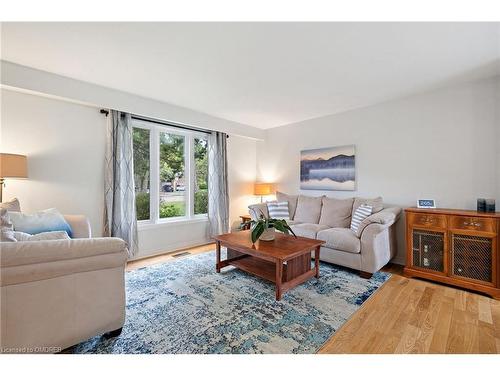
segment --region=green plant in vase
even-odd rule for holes
[[[259,239],[266,241],[274,240],[275,236],[275,229],[286,234],[292,234],[295,238],[296,236],[293,231],[286,221],[287,220],[281,219],[265,218],[264,214],[261,214],[259,220],[252,220],[241,225],[241,229],[250,222],[251,228],[251,239],[253,244]]]

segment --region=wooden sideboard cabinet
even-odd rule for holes
[[[405,210],[406,218],[406,235],[407,253],[406,266],[403,271],[406,276],[423,278],[485,293],[496,299],[500,299],[500,253],[499,249],[500,213],[482,213],[474,211],[449,209],[426,209],[410,208]]]

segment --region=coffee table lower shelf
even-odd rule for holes
[[[228,259],[228,264],[232,265],[239,269],[249,273],[267,280],[274,283],[276,278],[275,275],[275,263],[247,255],[244,255],[242,258],[233,260]]]
[[[319,247],[315,250],[315,267],[311,269],[311,252],[306,253],[284,262],[277,259],[273,262],[251,255],[242,253],[232,249],[227,248],[227,259],[223,260],[218,259],[216,267],[217,272],[227,266],[231,265],[241,270],[274,283],[276,286],[276,300],[280,300],[283,293],[289,290],[313,277],[319,278]]]

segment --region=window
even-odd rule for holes
[[[137,216],[138,221],[146,221],[151,223],[164,222],[177,219],[187,219],[200,216],[206,216],[208,209],[208,142],[206,134],[194,131],[184,130],[134,119],[133,143],[135,184]]]
[[[160,170],[159,217],[164,218],[186,216],[186,183],[187,181],[185,173],[185,137],[180,135],[172,134],[164,132],[160,132],[160,159],[159,164]]]

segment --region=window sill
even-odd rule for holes
[[[201,215],[198,217],[187,218],[171,219],[163,220],[156,223],[144,222],[138,222],[138,231],[157,229],[157,228],[174,226],[181,225],[186,225],[205,222],[208,222],[208,217],[204,215],[202,217]]]

